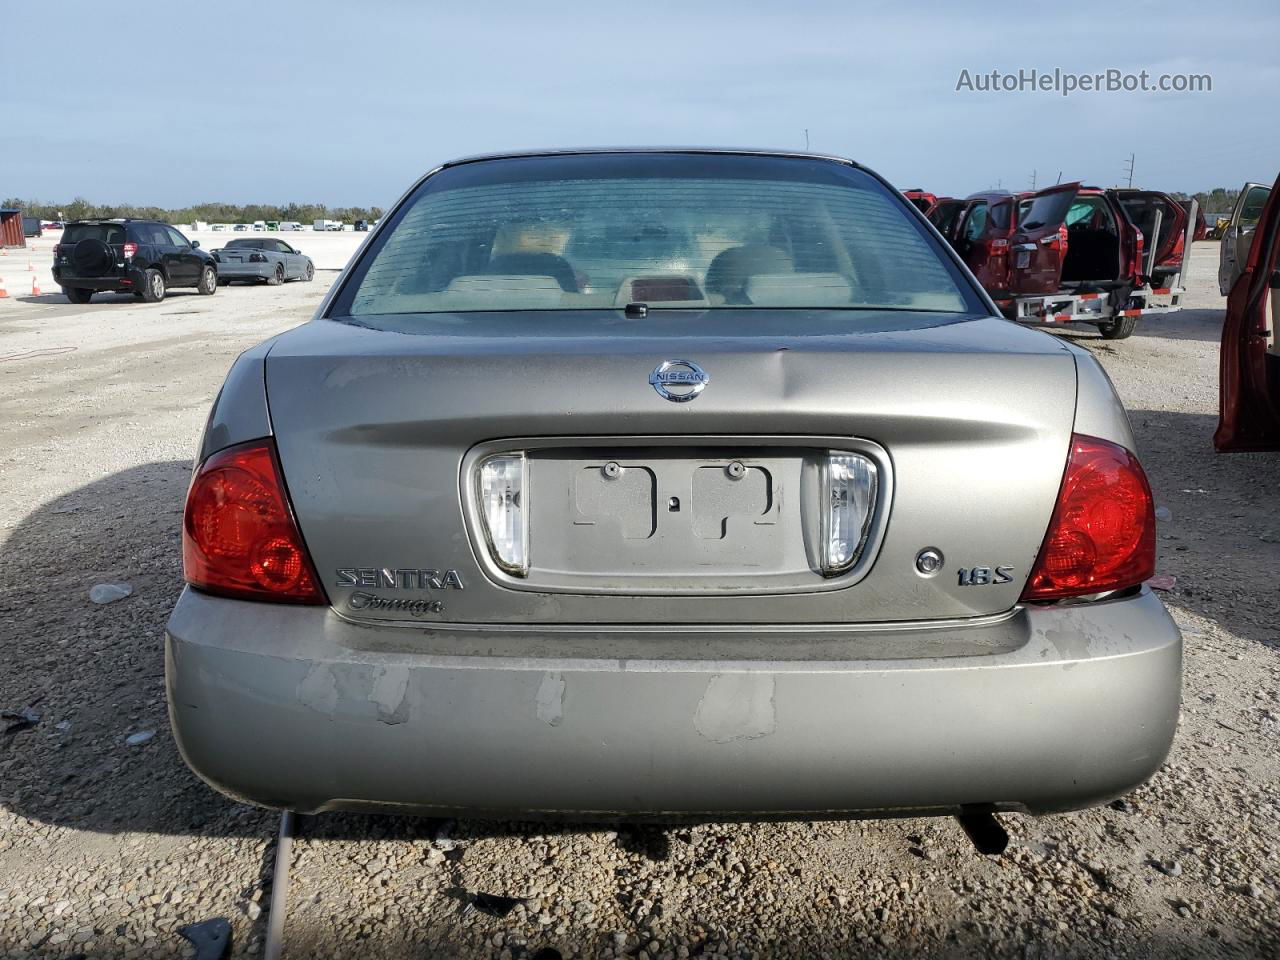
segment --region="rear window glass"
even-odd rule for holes
[[[1076,195],[1074,191],[1067,189],[1040,195],[1033,198],[1022,219],[1022,226],[1026,229],[1035,229],[1046,226],[1052,226],[1063,223],[1067,213]]]
[[[359,266],[334,307],[337,314],[362,315],[429,312],[613,309],[638,302],[657,308],[892,308],[954,312],[981,309],[930,237],[889,190],[865,172],[835,162],[767,157],[623,154],[489,161],[450,168],[424,182]]]
[[[233,239],[226,244],[227,249],[240,248],[244,248],[263,249],[267,241],[260,239]]]
[[[76,224],[65,226],[61,244],[73,244],[85,239],[95,239],[108,244],[122,244],[124,240],[124,226],[120,224],[102,223],[98,224]]]
[[[990,209],[989,216],[989,221],[992,228],[1000,230],[1007,230],[1011,222],[1012,205],[1011,201],[1003,201],[996,204]]]

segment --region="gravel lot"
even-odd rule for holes
[[[296,850],[287,957],[541,957],[834,956],[1279,956],[1280,952],[1280,573],[1279,455],[1217,455],[1212,452],[1222,300],[1215,291],[1216,246],[1198,243],[1194,249],[1191,310],[1142,322],[1134,339],[1111,343],[1087,329],[1067,333],[1100,356],[1128,407],[1161,508],[1161,571],[1178,581],[1165,596],[1188,641],[1182,724],[1170,761],[1151,783],[1108,808],[1044,819],[1005,817],[1014,842],[1001,859],[976,856],[952,820],[916,820],[607,829],[329,816],[309,822]],[[158,306],[110,296],[86,307],[69,305],[47,277],[48,241],[38,247],[40,296],[22,296],[12,256],[0,264],[12,297],[0,302],[0,533],[9,572],[0,582],[0,709],[39,713],[36,725],[0,735],[0,955],[7,957],[174,957],[190,955],[175,929],[215,915],[232,919],[235,957],[260,953],[277,817],[221,798],[187,772],[168,734],[163,689],[162,628],[181,583],[178,537],[182,500],[202,419],[232,357],[246,346],[306,319],[362,235],[291,236],[317,260],[317,281],[274,288],[227,287],[211,299],[180,291]],[[462,911],[475,891],[529,899],[503,918]],[[132,594],[105,605],[90,601],[91,586],[127,582]]]

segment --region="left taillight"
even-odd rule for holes
[[[199,468],[188,491],[183,528],[183,558],[185,579],[191,586],[210,592],[247,599],[308,604],[327,603],[289,504],[273,441],[264,439],[232,447],[211,455]]]
[[[1033,570],[1022,595],[1022,601],[1047,601],[1114,591],[1137,586],[1154,575],[1156,546],[1153,497],[1145,474],[1133,453],[1116,444],[1089,436],[1073,435],[1069,459],[1049,528]]]

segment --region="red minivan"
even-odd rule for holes
[[[1242,273],[1229,291],[1220,355],[1220,421],[1213,440],[1218,451],[1280,451],[1280,179],[1277,179],[1262,211]]]

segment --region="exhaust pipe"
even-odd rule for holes
[[[993,812],[985,811],[967,811],[957,815],[958,822],[979,853],[988,856],[999,856],[1007,849],[1009,836]]]

